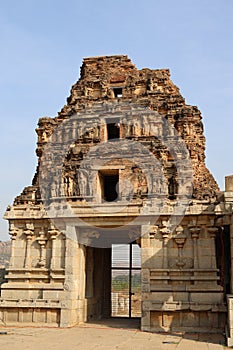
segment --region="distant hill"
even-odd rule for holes
[[[1,242],[0,240],[0,268],[4,268],[9,266],[10,257],[11,247],[11,241]]]

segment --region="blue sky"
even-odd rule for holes
[[[232,154],[233,136],[233,45],[233,0],[147,0],[143,1],[119,0],[115,2],[102,0],[97,1],[25,0],[9,0],[0,4],[0,40],[1,44],[0,67],[0,102],[1,108],[0,149],[1,161],[0,184],[0,213],[2,217],[7,205],[12,203],[14,197],[20,193],[24,187],[30,184],[36,167],[35,149],[36,145],[35,130],[39,116],[55,116],[65,103],[71,87],[79,77],[79,70],[83,57],[101,55],[128,54],[138,68],[170,68],[172,81],[179,87],[188,104],[197,105],[201,111],[204,119],[205,133],[207,140],[207,164],[222,189],[224,188],[224,175],[233,174]],[[7,239],[7,223],[0,219],[0,240]]]

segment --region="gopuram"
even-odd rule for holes
[[[44,117],[39,119],[37,131],[38,139],[36,153],[38,157],[38,165],[31,185],[25,188],[7,209],[4,217],[8,220],[12,246],[10,265],[1,287],[0,306],[0,325],[41,325],[66,327],[96,319],[125,316],[141,318],[141,330],[149,331],[210,332],[222,332],[228,324],[229,344],[233,336],[232,313],[233,308],[231,256],[233,232],[232,219],[233,187],[233,176],[226,176],[226,190],[221,192],[215,180],[205,165],[205,140],[201,114],[197,107],[186,104],[178,89],[171,80],[169,69],[137,69],[126,55],[84,58],[80,78],[72,87],[66,104],[55,118]],[[128,283],[118,282],[127,277]]]

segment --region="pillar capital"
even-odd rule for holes
[[[187,238],[188,237],[184,234],[179,234],[181,235],[178,235],[174,237],[173,238],[178,247],[179,248],[183,248],[184,245]]]
[[[42,229],[39,233],[39,235],[37,239],[38,244],[42,246],[44,246],[46,243],[48,239],[47,238],[45,234],[44,229]]]
[[[27,223],[26,225],[26,229],[24,231],[25,236],[26,234],[26,238],[27,240],[31,240],[34,233],[34,225],[30,223]]]
[[[51,240],[55,240],[59,234],[61,232],[52,224],[51,223],[49,230],[48,228],[48,233],[49,237]]]
[[[168,227],[162,227],[160,230],[161,236],[162,234],[163,239],[165,239],[169,238],[169,237],[171,233]]]
[[[185,242],[187,238],[187,236],[184,232],[184,228],[180,225],[176,228],[175,232],[176,231],[174,235],[173,234],[173,238],[178,247],[179,248],[183,248]]]
[[[196,226],[193,226],[189,227],[189,230],[191,234],[191,237],[194,239],[198,239],[200,234],[201,228]]]
[[[48,232],[49,236],[51,240],[55,240],[59,234],[59,231],[56,229],[49,229]]]
[[[218,231],[219,230],[218,227],[216,227],[210,226],[212,227],[208,227],[207,230],[211,238],[215,238]]]
[[[16,238],[20,230],[12,223],[11,222],[9,229],[9,235],[11,236],[11,240],[16,240]]]

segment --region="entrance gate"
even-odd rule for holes
[[[137,317],[141,317],[141,250],[139,246],[135,243],[128,244],[116,244],[112,245],[111,274],[111,317],[126,317],[130,318]]]

